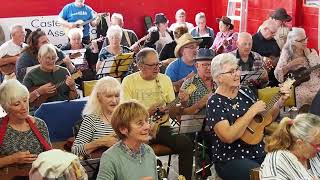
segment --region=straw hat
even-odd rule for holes
[[[202,41],[202,39],[197,40],[193,39],[192,35],[190,33],[186,33],[184,34],[183,34],[180,38],[176,40],[177,42],[177,46],[176,46],[174,51],[175,55],[177,58],[181,57],[180,53],[180,49],[185,46],[189,44],[194,43],[200,44]]]

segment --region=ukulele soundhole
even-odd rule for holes
[[[254,118],[255,122],[258,123],[262,123],[263,119],[264,118],[260,115],[256,115]]]

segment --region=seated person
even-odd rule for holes
[[[111,120],[112,127],[120,139],[120,141],[104,152],[101,158],[98,176],[97,175],[97,180],[113,179],[130,180],[154,180],[158,179],[157,170],[157,164],[156,157],[151,147],[147,144],[150,138],[149,133],[150,128],[148,111],[144,106],[136,101],[129,101],[121,104],[115,109],[112,115]]]
[[[210,97],[207,103],[206,116],[207,116],[206,127],[211,132],[212,152],[213,156],[212,157],[216,172],[223,180],[232,180],[237,179],[246,180],[250,179],[249,174],[250,170],[256,167],[259,167],[265,156],[264,147],[262,140],[256,144],[252,145],[247,143],[241,139],[244,134],[248,132],[247,128],[256,115],[266,111],[266,104],[262,101],[258,101],[253,93],[249,88],[240,86],[240,69],[236,57],[228,53],[224,53],[216,56],[212,61],[211,70],[213,79],[218,85],[214,95]],[[282,94],[280,98],[268,112],[270,113],[268,117],[274,120],[277,116],[284,103],[288,98],[291,90],[287,87],[283,86],[281,89]]]
[[[169,31],[168,28],[168,21],[166,17],[163,13],[159,13],[155,15],[155,23],[154,21],[155,27],[151,27],[149,30],[148,39],[145,41],[144,46],[154,48],[158,53],[159,54],[165,45],[172,42],[174,39],[173,35],[173,31]]]
[[[197,55],[194,60],[196,61],[195,65],[197,69],[197,74],[193,77],[186,80],[182,85],[179,95],[182,101],[186,99],[185,105],[183,110],[181,114],[198,114],[205,115],[206,109],[206,104],[208,99],[212,94],[215,90],[215,85],[212,79],[211,72],[210,73],[211,67],[211,62],[214,57],[214,52],[210,49],[202,48],[198,50]],[[190,85],[195,85],[196,89],[195,91],[188,95],[185,91]],[[182,95],[181,93],[182,90]]]
[[[210,48],[212,45],[213,41],[215,37],[215,35],[213,29],[207,26],[206,23],[206,17],[204,13],[202,12],[198,13],[197,13],[195,17],[195,22],[197,26],[190,31],[192,32],[190,32],[193,37],[211,37],[207,44],[205,44],[205,48]]]
[[[210,49],[213,49],[216,54],[218,54],[230,52],[236,49],[236,47],[237,33],[233,32],[234,25],[232,24],[231,19],[225,16],[222,17],[217,19],[217,21],[219,24],[219,32],[217,33],[212,46]]]
[[[277,65],[281,50],[280,49],[274,37],[278,29],[278,24],[274,21],[269,19],[269,20],[264,21],[259,32],[252,36],[253,43],[252,46],[252,51],[256,52],[265,57],[269,57],[272,61],[273,67],[276,67]],[[273,68],[269,71],[268,75],[269,79],[269,85],[272,86],[278,86],[279,82],[277,80],[274,76],[274,68]]]
[[[78,96],[74,80],[70,75],[69,71],[65,68],[57,65],[55,65],[57,58],[56,48],[51,44],[44,44],[39,50],[38,54],[38,58],[40,66],[33,69],[26,75],[22,83],[27,87],[30,92],[30,96],[29,100],[31,104],[35,107],[39,107],[42,103],[47,102],[76,99]]]
[[[103,147],[111,147],[118,140],[113,135],[114,132],[111,126],[111,115],[115,107],[119,104],[121,87],[119,81],[112,77],[107,76],[98,80],[92,91],[86,104],[82,114],[83,114],[81,126],[71,150],[75,154],[79,156],[89,157],[90,153],[98,149],[103,149]]]
[[[69,42],[60,48],[62,51],[73,50],[78,50],[85,49],[85,51],[83,55],[81,52],[81,56],[75,58],[83,58],[83,60],[82,64],[79,64],[75,65],[76,69],[81,71],[82,73],[82,77],[76,80],[76,82],[80,87],[81,90],[82,88],[83,81],[88,81],[96,79],[96,65],[98,58],[99,49],[98,48],[97,40],[92,40],[90,45],[86,45],[82,43],[82,39],[83,33],[81,29],[79,28],[74,28],[70,30],[69,30],[68,34]],[[68,56],[71,58],[72,54]]]
[[[263,88],[268,85],[268,74],[267,70],[271,70],[272,66],[271,62],[270,61],[269,68],[267,62],[265,62],[263,57],[259,54],[251,50],[252,48],[252,35],[246,32],[242,32],[238,34],[237,44],[237,49],[231,52],[238,60],[239,58],[238,64],[241,69],[241,71],[261,71],[262,73],[261,77],[259,80],[247,82],[248,81],[241,83],[250,87],[253,91],[257,91],[257,89]]]
[[[125,77],[122,82],[123,94],[123,99],[128,100],[135,99],[147,107],[150,116],[154,116],[156,112],[163,114],[165,115],[158,120],[151,117],[151,118],[154,123],[151,128],[150,133],[153,136],[152,143],[164,145],[172,149],[175,154],[179,154],[179,173],[187,178],[187,180],[191,180],[192,173],[193,153],[193,143],[186,135],[173,132],[169,121],[169,117],[176,117],[176,111],[172,103],[175,99],[173,87],[169,77],[163,74],[159,73],[159,60],[157,52],[151,48],[145,48],[140,50],[136,57],[140,71]],[[155,121],[162,122],[161,125],[154,122]],[[165,106],[171,103],[171,106]]]
[[[75,155],[71,153],[66,152],[59,149],[53,149],[53,150],[42,152],[32,164],[32,167],[29,173],[29,179],[45,180],[50,179],[76,180],[87,180],[88,176],[85,169],[80,163],[79,158]]]
[[[132,51],[127,47],[120,44],[122,36],[122,30],[118,25],[114,25],[110,27],[109,28],[107,32],[107,36],[109,43],[109,45],[101,49],[99,56],[99,59],[96,65],[96,70],[97,72],[102,68],[103,64],[102,62],[105,61],[109,61],[110,59],[111,58],[122,53],[128,53]]]
[[[314,180],[320,178],[320,172],[318,171],[320,167],[320,117],[312,114],[300,114],[293,119],[284,118],[275,132],[270,136],[265,138],[265,147],[267,154],[260,168],[260,174],[262,179],[307,179]]]
[[[171,25],[169,29],[172,31],[173,31],[179,26],[183,25],[187,26],[188,30],[188,32],[192,32],[191,31],[194,27],[194,25],[192,23],[186,22],[186,11],[182,9],[178,9],[180,10],[177,10],[175,16],[176,22],[172,24]]]
[[[175,90],[175,92],[178,92],[182,84],[186,79],[191,77],[195,75],[197,72],[196,68],[194,64],[195,63],[194,59],[197,54],[197,52],[198,46],[201,41],[194,40],[191,34],[187,33],[183,35],[177,40],[177,45],[175,48],[175,56],[178,58],[168,66],[166,70],[165,74],[168,75],[173,83]]]
[[[286,24],[292,20],[292,18],[287,12],[284,8],[277,8],[275,11],[270,14],[270,19],[275,20],[279,27],[274,37],[280,49],[282,49],[287,40],[287,36],[289,32],[292,29]]]
[[[181,26],[177,27],[173,33],[174,34],[174,38],[175,40],[165,45],[162,49],[160,53],[159,58],[162,64],[161,69],[164,65],[164,67],[167,67],[170,63],[176,59],[176,57],[174,53],[174,50],[177,44],[177,39],[179,39],[183,34],[188,33],[188,31],[187,27],[183,25],[184,26]]]
[[[0,103],[3,108],[7,114],[6,116],[0,119],[0,132],[4,133],[0,135],[0,168],[11,165],[17,165],[30,164],[36,159],[38,154],[44,151],[51,149],[51,145],[49,137],[49,133],[46,125],[44,121],[35,117],[29,116],[29,94],[28,89],[15,79],[11,79],[1,84],[0,89]]]
[[[38,56],[38,52],[41,46],[49,43],[49,40],[45,33],[45,32],[40,29],[36,29],[38,30],[33,31],[28,37],[27,41],[28,47],[23,51],[18,60],[16,66],[16,73],[17,79],[21,82],[22,82],[25,75],[30,67],[40,64],[37,58]],[[72,72],[74,71],[74,67],[69,57],[64,55],[64,53],[57,48],[56,47],[56,52],[58,56],[57,63],[61,64],[65,63],[66,67]]]
[[[303,28],[292,28],[292,31],[289,32],[287,41],[282,50],[279,61],[275,69],[274,74],[276,78],[279,82],[284,82],[286,77],[290,71],[294,71],[303,68],[309,69],[309,68],[320,64],[320,58],[315,50],[309,51],[311,50],[307,48],[308,38]],[[320,72],[319,68],[314,70],[309,74],[310,79],[302,83],[295,88],[296,104],[297,108],[299,108],[306,104],[310,105],[316,94],[320,88],[320,78],[319,80]],[[296,82],[303,78],[295,78]]]

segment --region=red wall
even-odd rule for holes
[[[103,12],[107,11],[112,13],[115,12],[119,12],[123,14],[126,28],[132,29],[137,32],[138,36],[142,36],[144,32],[144,16],[151,16],[154,18],[155,13],[161,12],[165,13],[170,22],[170,24],[176,20],[174,18],[176,10],[182,8],[187,11],[187,21],[188,21],[194,24],[194,17],[198,12],[202,11],[207,14],[208,22],[211,25],[214,19],[212,16],[212,0],[196,0],[196,4],[194,0],[120,0],[87,0],[86,3],[90,5],[93,9],[99,12]],[[49,15],[53,15],[58,14],[65,4],[72,2],[74,0],[28,0],[21,4],[21,0],[8,0],[0,6],[0,17],[11,17],[30,16]]]

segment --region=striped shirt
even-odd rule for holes
[[[84,115],[82,119],[84,120],[82,122],[80,128],[71,150],[72,152],[73,153],[79,156],[89,156],[89,154],[85,151],[84,146],[84,145],[102,137],[114,133],[111,124],[107,124],[106,122],[103,122],[99,115],[95,114],[92,114],[88,115]]]
[[[313,180],[316,176],[316,179],[320,179],[320,158],[319,153],[312,159],[310,160],[310,164],[311,168],[308,170],[300,163],[296,156],[289,151],[285,150],[278,150],[267,154],[264,161],[261,166],[260,171],[260,179],[265,180],[288,180],[286,179],[295,180]]]

